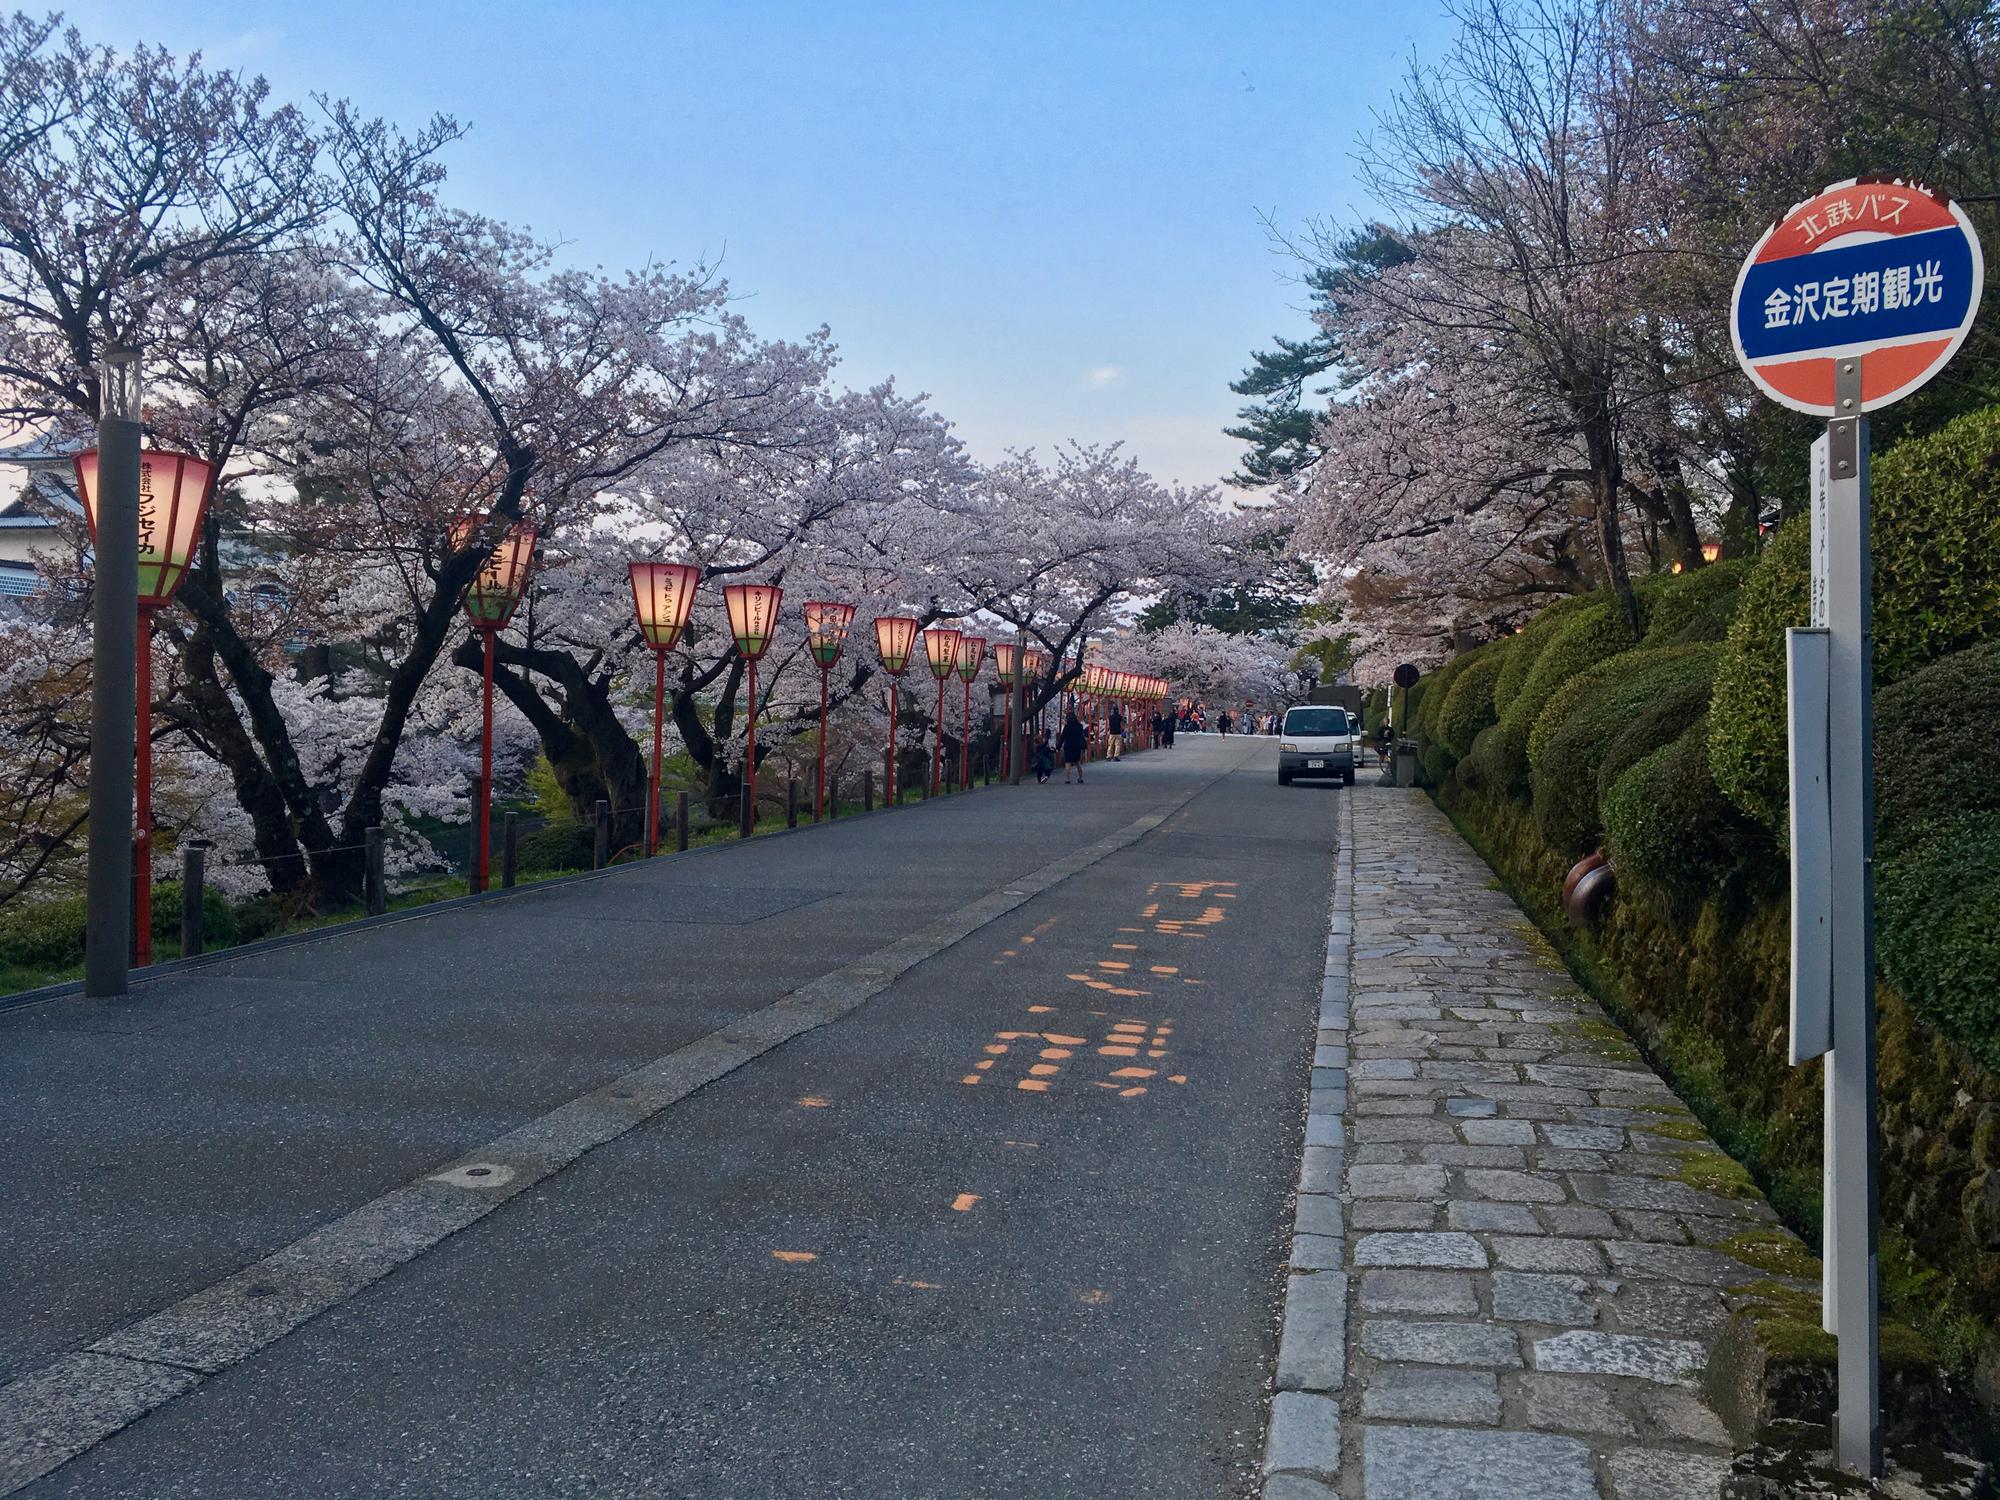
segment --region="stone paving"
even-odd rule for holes
[[[1360,788],[1343,819],[1293,1254],[1266,1455],[1266,1500],[1452,1500],[1491,1496],[1562,1500],[1660,1500],[1717,1496],[1731,1461],[1725,1432],[1699,1391],[1708,1341],[1726,1321],[1730,1288],[1781,1279],[1755,1265],[1794,1245],[1752,1186],[1565,970],[1441,813],[1416,792]]]

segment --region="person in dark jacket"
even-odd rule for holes
[[[1065,784],[1069,783],[1071,769],[1074,765],[1078,784],[1083,779],[1082,758],[1087,738],[1085,727],[1075,711],[1071,709],[1061,732],[1060,745]]]
[[[1108,742],[1107,740],[1108,759],[1115,761],[1121,759],[1125,729],[1124,715],[1119,705],[1114,702],[1109,709],[1107,720]]]
[[[1047,782],[1055,769],[1056,757],[1046,730],[1037,731],[1035,743],[1032,750],[1030,763],[1038,784]]]

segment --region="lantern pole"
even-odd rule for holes
[[[885,800],[892,806],[896,800],[897,759],[896,754],[896,737],[900,676],[892,676],[890,692],[888,743],[888,763],[885,779]]]
[[[94,997],[123,995],[127,991],[133,866],[133,780],[136,747],[138,622],[136,609],[141,429],[141,369],[137,349],[107,349],[101,373],[92,623],[91,758],[86,879],[85,994]]]
[[[652,769],[648,812],[646,852],[649,858],[658,852],[658,821],[661,795],[663,723],[663,707],[665,684],[666,652],[656,648],[655,698],[653,718]]]
[[[153,861],[152,758],[150,739],[150,703],[152,688],[151,655],[155,610],[142,605],[138,610],[136,636],[135,811],[132,847],[134,866],[133,892],[134,958],[137,968],[152,964],[152,939],[151,922]]]
[[[945,680],[941,675],[937,680],[936,725],[934,744],[934,762],[932,788],[932,796],[942,796],[943,697]]]
[[[748,661],[748,719],[746,729],[746,763],[745,772],[749,793],[749,817],[753,830],[757,820],[756,742],[757,702],[757,658],[753,656]]]
[[[961,764],[960,785],[962,790],[969,786],[969,743],[970,697],[971,680],[962,678],[964,693],[961,745]]]
[[[819,822],[824,817],[827,724],[829,700],[829,684],[831,664],[821,666],[822,679],[821,708],[817,753],[817,788],[815,806],[815,823]]]
[[[490,861],[493,713],[493,697],[497,632],[489,626],[482,626],[483,649],[482,736],[479,805],[475,814],[478,820],[476,839],[476,866],[473,888],[476,893],[488,889]]]

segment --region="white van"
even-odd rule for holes
[[[1345,708],[1334,706],[1301,706],[1288,709],[1282,723],[1278,780],[1281,785],[1288,785],[1296,777],[1339,777],[1344,784],[1354,784],[1359,727]]]

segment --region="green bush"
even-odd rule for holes
[[[236,915],[224,894],[212,885],[203,885],[202,896],[204,947],[232,946],[237,940]],[[179,940],[182,922],[182,883],[172,879],[154,885],[151,925],[155,940]]]
[[[1878,845],[1886,853],[1918,842],[1936,826],[1968,813],[2000,813],[2000,752],[1995,751],[1996,726],[2000,726],[2000,641],[1949,654],[1878,693],[1875,699],[1876,819]]]
[[[1878,961],[1887,979],[1907,998],[1916,1012],[1992,1068],[2000,1065],[2000,949],[2000,813],[1986,811],[1934,827],[1930,836],[1883,864],[1878,887]]]
[[[1585,669],[1637,645],[1615,601],[1600,594],[1565,616],[1502,714],[1528,728],[1563,684]]]
[[[24,903],[18,898],[0,909],[0,961],[29,969],[61,969],[82,962],[88,914],[87,900],[82,894]]]
[[[1710,720],[1711,769],[1717,784],[1737,806],[1782,838],[1786,819],[1788,764],[1784,707],[1787,696],[1784,630],[1807,620],[1810,573],[1810,536],[1808,520],[1801,516],[1783,526],[1766,547],[1743,586],[1740,605],[1716,670]]]
[[[1519,800],[1527,796],[1530,784],[1527,754],[1528,728],[1506,716],[1476,735],[1469,755],[1457,767],[1458,778],[1469,787],[1493,795]]]
[[[1873,527],[1875,672],[1878,684],[1892,684],[1948,652],[2000,637],[2000,406],[1964,416],[1927,436],[1898,443],[1873,464]],[[1781,836],[1787,814],[1784,629],[1808,620],[1809,523],[1800,516],[1780,530],[1750,573],[1716,678],[1711,749],[1715,779],[1738,806]]]
[[[1708,712],[1719,647],[1707,643],[1700,657],[1689,656],[1687,669],[1661,684],[1656,695],[1634,714],[1606,748],[1598,769],[1598,795],[1601,801],[1628,769],[1646,756],[1680,738]]]
[[[1488,645],[1463,658],[1436,715],[1435,731],[1437,740],[1454,759],[1464,758],[1477,734],[1499,717],[1493,705],[1493,688],[1504,662],[1504,655]]]
[[[1608,848],[1620,881],[1645,881],[1667,895],[1678,910],[1692,912],[1738,874],[1747,861],[1750,827],[1716,786],[1710,771],[1707,741],[1711,721],[1702,718],[1677,740],[1643,758],[1620,778],[1602,804],[1602,814]]]
[[[1533,727],[1529,742],[1533,814],[1544,840],[1564,855],[1580,855],[1595,847],[1603,835],[1600,808],[1601,768],[1613,744],[1662,696],[1693,685],[1705,699],[1715,654],[1714,647],[1697,645],[1627,652],[1584,671],[1558,692]],[[1668,735],[1628,761],[1628,765],[1679,736]]]
[[[1739,603],[1741,587],[1751,568],[1751,559],[1733,559],[1714,563],[1681,575],[1666,575],[1664,583],[1643,598],[1646,642],[1650,647],[1724,640]]]
[[[540,873],[590,869],[594,853],[594,829],[590,823],[566,820],[551,823],[519,837],[517,849],[518,868],[523,872]]]
[[[1932,434],[1893,445],[1874,462],[1872,474],[1876,665],[1878,681],[1893,682],[1946,653],[2000,637],[2000,405],[1960,417]]]
[[[1504,664],[1494,686],[1495,712],[1504,717],[1539,658],[1569,616],[1589,602],[1592,596],[1579,595],[1561,599],[1545,608],[1502,644],[1506,647]]]

